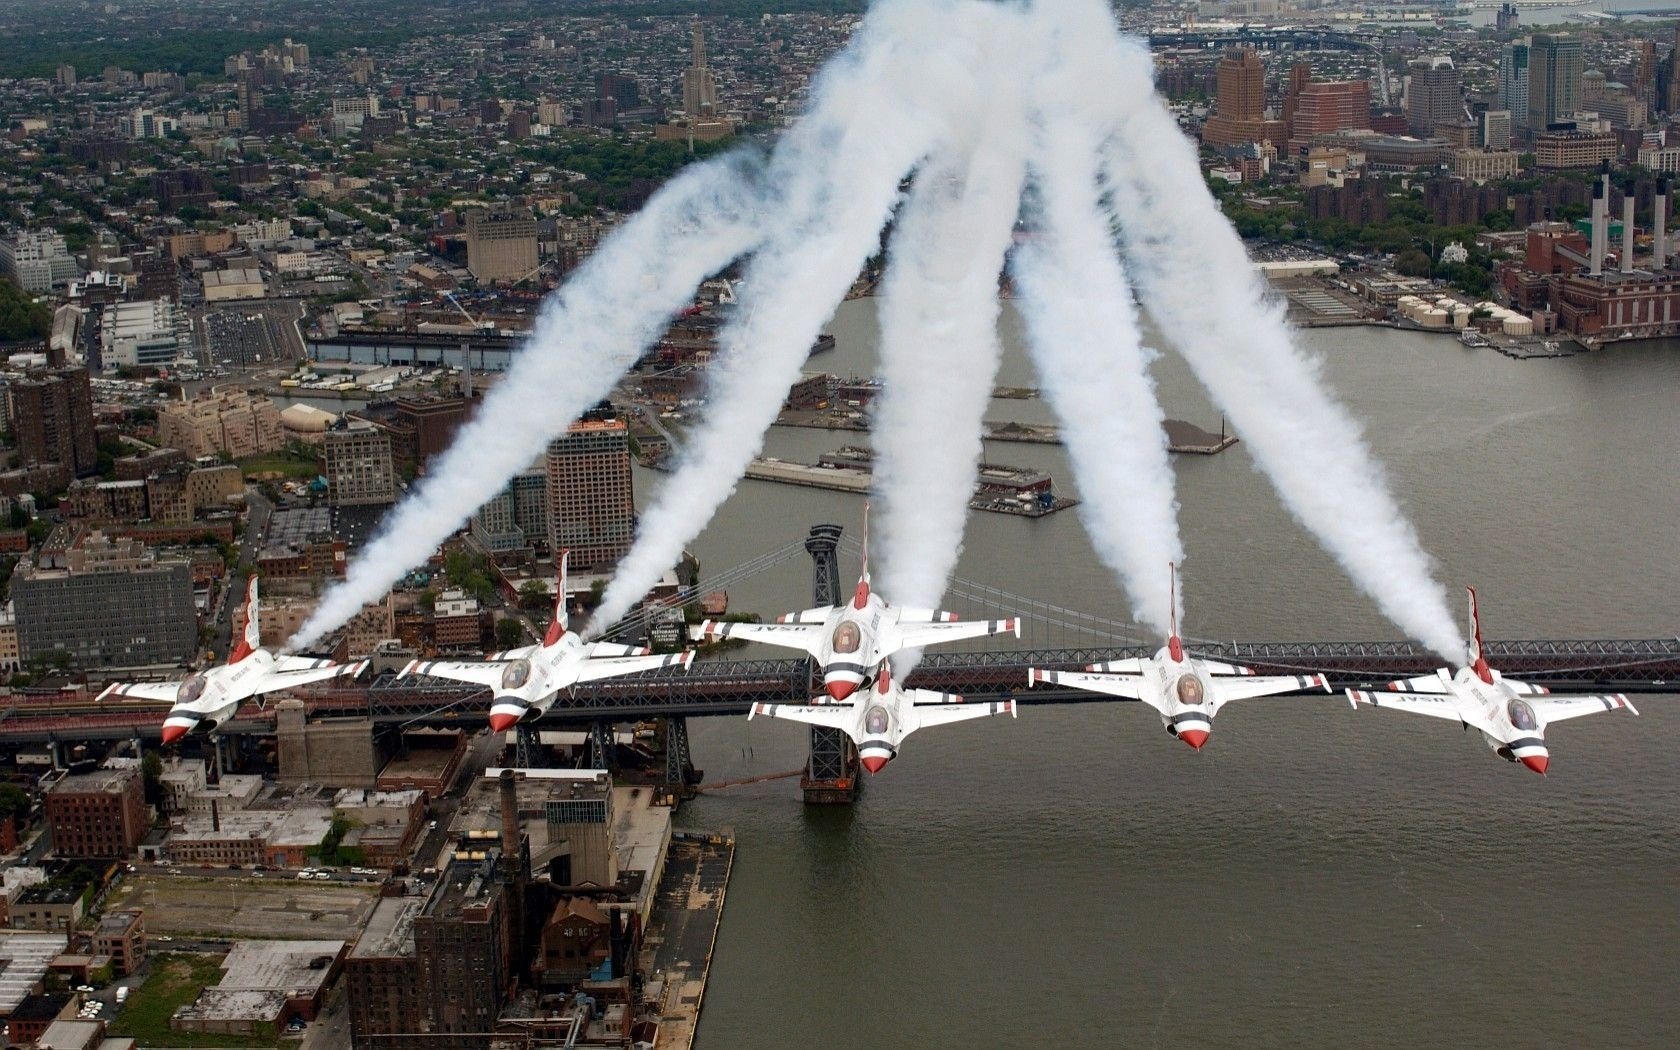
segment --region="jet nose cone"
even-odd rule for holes
[[[1541,775],[1545,775],[1549,762],[1549,756],[1544,754],[1522,756],[1520,760],[1524,766]]]
[[[518,721],[518,716],[505,713],[490,713],[489,722],[492,732],[499,733],[505,732]]]
[[[829,680],[824,683],[825,692],[835,701],[844,701],[856,690],[856,683],[839,680]]]
[[[187,733],[187,728],[179,725],[164,725],[161,731],[162,745],[169,745],[183,738]]]
[[[861,757],[861,763],[871,775],[877,774],[886,765],[888,760],[886,757],[878,755],[870,755]]]
[[[1178,737],[1195,750],[1200,750],[1206,742],[1210,732],[1200,729],[1179,730]]]

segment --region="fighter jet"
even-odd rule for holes
[[[1150,658],[1129,658],[1088,665],[1083,673],[1033,668],[1028,670],[1028,687],[1041,683],[1066,686],[1142,701],[1158,711],[1166,732],[1198,750],[1206,744],[1215,715],[1227,703],[1240,699],[1264,697],[1317,687],[1331,692],[1324,675],[1292,676],[1258,676],[1251,668],[1190,656],[1176,630],[1176,570],[1170,566],[1173,609],[1167,644]]]
[[[843,730],[857,745],[861,763],[870,774],[876,774],[896,756],[903,739],[919,728],[1001,714],[1017,717],[1015,700],[967,703],[961,696],[925,690],[899,688],[893,680],[889,661],[883,660],[874,670],[871,686],[866,694],[851,693],[851,702],[837,703],[818,697],[806,705],[755,703],[747,716],[793,720]]]
[[[367,660],[341,665],[331,660],[275,654],[260,646],[257,576],[249,579],[245,604],[246,622],[242,637],[229,654],[226,664],[208,669],[180,681],[151,683],[112,683],[98,697],[99,702],[111,697],[134,700],[175,701],[162,726],[162,741],[166,746],[191,733],[208,734],[232,717],[244,700],[341,675],[356,676],[367,666]]]
[[[650,655],[651,650],[605,642],[586,642],[578,635],[570,632],[566,598],[567,554],[562,554],[559,575],[559,590],[553,620],[541,643],[490,654],[481,662],[437,661],[411,661],[400,676],[424,675],[484,686],[495,691],[488,719],[493,732],[502,732],[520,721],[539,719],[553,704],[559,693],[581,683],[679,665],[686,670],[693,660],[693,651],[667,655]]]
[[[1019,619],[960,622],[955,614],[936,610],[892,607],[872,590],[868,562],[868,531],[866,507],[861,574],[849,604],[814,608],[781,616],[775,624],[708,621],[690,631],[693,640],[704,642],[726,639],[755,641],[805,651],[821,665],[825,692],[835,701],[844,701],[870,681],[871,672],[887,658],[902,650],[1009,632],[1019,638]]]
[[[1489,666],[1485,657],[1475,588],[1467,588],[1472,634],[1465,665],[1455,672],[1443,667],[1431,675],[1389,682],[1386,692],[1347,690],[1347,696],[1356,709],[1360,703],[1415,712],[1461,723],[1464,729],[1479,729],[1489,747],[1508,762],[1517,762],[1544,776],[1550,761],[1544,737],[1546,727],[1554,722],[1624,708],[1639,715],[1624,694],[1549,696],[1549,688],[1510,679]]]

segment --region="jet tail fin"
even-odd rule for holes
[[[1487,662],[1484,654],[1482,634],[1477,595],[1474,587],[1467,586],[1469,619],[1471,628],[1471,637],[1467,653],[1470,666],[1483,682],[1491,684],[1494,680],[1492,671]]]
[[[259,599],[258,577],[253,573],[248,582],[245,604],[246,621],[241,638],[229,653],[227,663],[232,664],[240,662],[260,646]]]
[[[543,640],[544,647],[554,645],[565,635],[569,627],[567,588],[569,551],[562,551],[558,567],[557,594],[553,619]]]
[[[860,577],[854,594],[853,605],[860,610],[866,606],[870,590],[870,578],[868,554],[869,522],[869,514],[870,504],[866,502],[864,508],[864,516],[862,533]]]
[[[1168,641],[1169,652],[1174,662],[1182,662],[1184,658],[1182,642],[1178,634],[1177,619],[1176,586],[1176,564],[1169,561],[1169,609],[1170,635]]]

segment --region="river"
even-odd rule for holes
[[[1017,721],[990,719],[917,734],[853,808],[804,808],[792,779],[709,793],[683,808],[681,825],[734,830],[739,847],[698,1041],[702,1050],[814,1046],[1680,1046],[1680,1005],[1672,993],[1680,952],[1680,720],[1675,697],[1646,696],[1638,719],[1616,713],[1555,728],[1550,776],[1534,777],[1443,722],[1348,706],[1340,697],[1248,701],[1229,708],[1201,753],[1168,739],[1153,713],[1135,704],[1025,709]],[[1672,634],[1680,621],[1679,344],[1644,344],[1559,360],[1515,361],[1438,336],[1362,327],[1302,333],[1335,390],[1362,422],[1447,586],[1478,585],[1490,637],[1645,637]],[[1218,457],[1178,457],[1188,634],[1248,640],[1397,637],[1283,508],[1240,444]],[[1087,543],[1075,511],[1036,520],[972,514],[958,574],[1066,607],[1125,618],[1123,599]],[[816,520],[860,525],[860,497],[745,481],[694,547],[704,566],[718,570],[799,537]],[[804,761],[803,726],[699,718],[690,729],[707,780],[792,769]],[[802,555],[731,590],[732,606],[770,613],[809,605],[810,565]],[[869,375],[876,338],[874,301],[845,303],[831,325],[840,346],[813,365]],[[1168,413],[1210,426],[1218,419],[1178,358],[1166,354],[1155,369]],[[769,452],[796,459],[863,435],[776,430]],[[988,458],[1044,466],[1074,487],[1059,447],[991,444]],[[1004,384],[1033,386],[1014,310],[1006,310]],[[1042,402],[995,401],[993,419],[1049,420]],[[643,504],[657,479],[640,474]]]

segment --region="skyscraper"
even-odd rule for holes
[[[697,18],[692,25],[692,38],[693,58],[691,66],[683,74],[684,113],[690,122],[714,120],[717,116],[716,89],[715,81],[707,64],[707,57],[702,25]]]
[[[627,425],[619,419],[585,419],[572,425],[565,435],[549,443],[545,464],[548,488],[549,544],[555,556],[569,549],[573,569],[605,568],[616,563],[630,548],[634,529],[633,489]]]
[[[475,211],[467,217],[468,268],[480,284],[499,282],[516,282],[532,275],[539,265],[536,221],[529,212],[489,212]]]
[[[1582,44],[1579,39],[1557,34],[1534,34],[1530,54],[1527,127],[1536,132],[1544,130],[1547,125],[1567,118],[1579,109],[1583,66]]]
[[[1202,137],[1205,144],[1217,147],[1237,146],[1264,141],[1279,145],[1285,142],[1287,135],[1284,122],[1265,120],[1265,74],[1262,62],[1254,48],[1228,49],[1216,68],[1216,114],[1203,124]]]
[[[87,370],[70,368],[37,373],[11,384],[7,391],[7,411],[10,430],[22,464],[60,463],[77,477],[96,471],[97,451],[90,382]]]
[[[1297,96],[1289,144],[1291,155],[1303,154],[1313,137],[1343,130],[1370,129],[1370,85],[1367,80],[1351,81],[1317,81],[1305,85]]]
[[[1445,55],[1412,61],[1410,65],[1410,79],[1406,94],[1406,109],[1408,128],[1415,136],[1429,136],[1436,124],[1457,120],[1462,116],[1462,81],[1460,73]]]
[[[1526,126],[1528,117],[1529,73],[1530,52],[1528,44],[1514,42],[1503,49],[1500,59],[1498,90],[1498,106],[1512,115],[1513,123],[1519,127]]]

